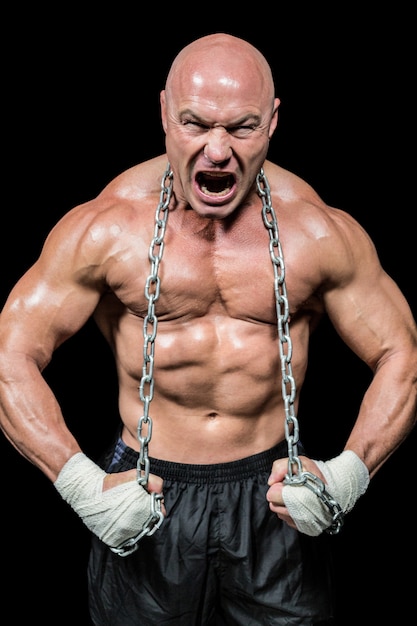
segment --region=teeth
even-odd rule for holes
[[[228,194],[231,190],[234,182],[232,177],[227,175],[228,176],[220,175],[219,176],[206,174],[199,176],[199,182],[201,190],[207,195],[214,197],[220,197]]]
[[[207,195],[211,196],[215,196],[219,197],[220,196],[227,195],[227,193],[229,193],[231,188],[229,187],[224,188],[220,191],[214,192],[216,191],[209,190],[206,185],[202,185],[201,188],[203,192]]]

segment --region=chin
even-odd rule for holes
[[[230,204],[220,205],[215,206],[211,205],[203,204],[200,202],[191,208],[197,213],[197,214],[208,219],[222,219],[228,217],[235,210],[234,206]]]

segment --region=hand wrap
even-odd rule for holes
[[[326,489],[342,509],[345,514],[351,510],[360,496],[366,491],[370,481],[368,469],[354,451],[346,450],[336,457],[326,462],[320,461],[315,461],[326,481]],[[304,485],[285,485],[282,494],[284,502],[299,531],[310,536],[317,536],[332,525],[332,512],[310,488]]]
[[[140,532],[151,514],[151,495],[135,481],[130,481],[102,492],[103,482],[106,472],[99,467],[80,451],[70,458],[61,470],[54,484],[57,490],[65,501],[69,504],[80,517],[87,527],[105,543],[113,548],[136,535]]]

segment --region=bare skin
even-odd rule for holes
[[[344,341],[374,373],[345,447],[357,453],[373,476],[411,431],[416,419],[417,389],[417,330],[410,310],[401,292],[380,265],[373,243],[355,220],[343,211],[327,206],[307,183],[266,159],[269,143],[277,125],[279,105],[269,68],[262,56],[244,41],[225,35],[213,35],[192,43],[176,58],[160,98],[167,153],[123,172],[94,199],[68,212],[50,233],[39,258],[13,289],[0,316],[0,416],[2,429],[15,448],[54,482],[66,461],[80,450],[42,373],[57,347],[80,329],[92,315],[114,351],[118,371],[123,440],[137,450],[136,428],[143,408],[137,392],[142,373],[143,320],[148,307],[143,288],[150,271],[148,255],[160,193],[160,183],[168,161],[172,167],[174,184],[160,269],[161,291],[156,307],[158,319],[154,374],[155,384],[151,413],[154,424],[150,452],[153,457],[181,463],[208,464],[235,460],[266,450],[285,438],[272,266],[269,253],[269,236],[262,220],[261,203],[254,180],[263,166],[270,185],[285,259],[293,352],[292,367],[299,393],[306,373],[309,336],[322,315],[327,314]],[[271,509],[293,526],[280,494],[288,460],[280,458],[272,466],[267,498]],[[106,476],[105,489],[132,478],[136,470]],[[163,480],[151,475],[148,490],[161,492]],[[303,457],[303,468],[322,476],[313,461]]]

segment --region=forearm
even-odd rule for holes
[[[415,425],[417,414],[417,356],[412,358],[404,359],[402,366],[394,365],[394,359],[379,369],[375,375],[372,382],[364,396],[356,422],[345,445],[345,449],[354,451],[365,463],[372,477],[407,437]]]
[[[89,529],[105,543],[124,555],[124,543],[132,541],[134,546],[142,535],[152,533],[162,522],[165,511],[160,494],[151,493],[138,483],[135,470],[118,474],[118,481],[113,481],[113,475],[108,475],[81,451],[77,442],[66,426],[57,401],[39,370],[29,364],[19,370],[19,374],[6,374],[0,370],[0,422],[5,435],[19,452],[42,471],[53,483],[59,493],[70,505]],[[162,479],[156,478],[156,483],[162,490]],[[105,485],[107,477],[111,481]]]
[[[34,363],[21,359],[1,368],[0,377],[0,425],[6,437],[19,452],[23,456],[40,469],[51,481],[55,481],[61,469],[68,459],[80,450],[80,446],[65,424],[59,405],[53,393]]]

